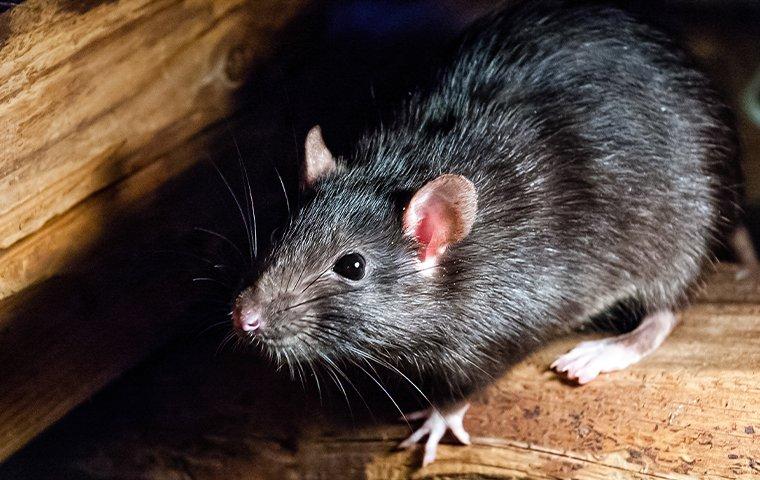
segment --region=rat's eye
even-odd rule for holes
[[[333,271],[342,276],[350,280],[354,280],[354,281],[362,279],[365,275],[365,268],[366,262],[363,256],[357,253],[349,253],[338,259],[334,265]]]

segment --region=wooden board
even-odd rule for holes
[[[54,274],[57,268],[82,250],[76,245],[55,244],[51,249],[39,245],[43,234],[28,238],[47,223],[100,190],[145,168],[236,108],[233,96],[255,66],[272,51],[277,34],[307,2],[303,1],[190,0],[62,2],[30,0],[0,16],[0,117],[4,119],[0,140],[0,240],[3,267],[0,271],[0,299]],[[187,157],[153,170],[156,185],[205,156],[191,152]],[[90,214],[91,231],[81,228],[78,236],[85,246],[97,239],[97,220]],[[117,197],[110,207],[117,211],[120,207]]]
[[[724,266],[709,282],[704,299],[680,315],[684,322],[655,354],[625,371],[604,375],[583,388],[562,381],[546,368],[557,355],[572,347],[579,338],[563,339],[532,355],[474,401],[465,423],[472,436],[472,446],[442,445],[437,462],[420,470],[421,450],[395,452],[394,446],[410,432],[404,424],[383,422],[346,428],[327,420],[316,396],[304,395],[298,386],[272,376],[271,368],[239,353],[214,355],[215,346],[193,338],[103,395],[88,408],[50,432],[0,470],[0,478],[31,478],[46,471],[68,471],[78,478],[110,478],[119,474],[130,478],[218,480],[287,478],[392,480],[400,479],[751,479],[760,476],[760,297],[755,296],[736,303],[732,291],[757,287],[755,280],[734,281],[735,270]],[[91,425],[102,425],[93,433]]]
[[[227,160],[238,163],[228,134],[235,128],[235,120],[212,124],[234,111],[233,98],[248,75],[269,55],[282,31],[308,2],[182,1],[46,2],[31,0],[0,17],[0,113],[9,127],[0,131],[0,243],[0,284],[0,459],[4,459],[88,397],[183,330],[176,322],[187,300],[189,274],[177,256],[154,260],[155,252],[176,231],[187,233],[220,210],[219,192],[224,190],[214,169],[199,162],[214,159],[222,169]],[[221,134],[226,140],[223,150],[214,145]]]

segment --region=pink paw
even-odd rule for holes
[[[610,372],[624,369],[640,360],[642,356],[634,347],[626,345],[614,338],[582,342],[571,351],[561,356],[551,364],[551,368],[561,373],[565,373],[569,379],[576,379],[579,384],[586,384],[602,373]]]
[[[470,444],[470,438],[463,426],[463,419],[466,412],[469,407],[469,403],[461,403],[444,410],[429,409],[412,413],[404,416],[408,420],[415,420],[427,418],[421,427],[412,433],[409,437],[399,444],[398,448],[411,448],[425,436],[429,436],[424,448],[423,467],[433,462],[436,458],[437,446],[448,429],[462,443],[466,445]]]
[[[572,350],[558,358],[550,367],[560,373],[565,373],[568,378],[577,380],[579,384],[588,383],[600,374],[624,369],[640,360],[658,348],[675,326],[677,322],[675,315],[670,310],[660,310],[646,316],[637,328],[628,333],[614,337],[591,341],[582,342]]]

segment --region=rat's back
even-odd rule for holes
[[[500,298],[524,299],[519,310],[536,312],[561,328],[573,328],[590,316],[628,297],[651,309],[670,308],[682,302],[710,254],[716,239],[735,215],[737,148],[729,113],[703,75],[692,67],[683,52],[662,34],[614,8],[563,6],[557,2],[532,2],[526,9],[493,15],[471,29],[436,90],[413,98],[398,121],[385,131],[371,135],[360,148],[377,177],[413,189],[441,173],[461,173],[477,185],[480,206],[472,234],[451,254],[452,261],[490,257],[482,275],[490,284],[477,287],[501,290]]]

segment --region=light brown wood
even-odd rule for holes
[[[210,124],[230,114],[235,108],[233,96],[257,61],[271,52],[276,34],[305,5],[306,1],[187,0],[128,0],[96,2],[60,2],[30,0],[3,15],[3,24],[8,27],[0,41],[0,146],[0,249],[10,248],[97,191],[150,165],[156,159],[179,146]],[[78,250],[59,244],[48,250],[31,238],[15,251],[5,250],[0,277],[0,299],[56,272],[57,266]],[[157,184],[203,156],[191,153],[189,158],[154,169]],[[92,232],[80,229],[79,240],[88,243],[97,232],[97,219],[78,217],[80,222],[93,224]],[[118,198],[111,208],[118,209]]]
[[[585,387],[576,387],[562,381],[546,368],[556,356],[571,348],[579,339],[560,340],[521,363],[472,406],[465,423],[473,437],[473,447],[443,447],[436,463],[419,471],[416,467],[418,455],[405,452],[377,454],[365,469],[366,479],[439,478],[538,478],[542,479],[717,478],[747,479],[760,477],[760,305],[726,303],[735,299],[734,290],[757,289],[756,281],[734,282],[735,270],[722,268],[704,294],[720,304],[700,303],[681,314],[682,323],[658,351],[630,369],[602,376]]]

